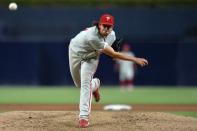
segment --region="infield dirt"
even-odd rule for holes
[[[191,117],[179,116],[171,114],[159,112],[147,112],[125,111],[92,111],[90,118],[90,126],[86,129],[82,129],[80,130],[93,131],[111,131],[109,130],[118,131],[163,131],[197,131],[197,119]],[[78,111],[13,111],[0,114],[0,131],[79,131],[78,124]]]

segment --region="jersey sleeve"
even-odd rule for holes
[[[107,37],[106,39],[102,40],[95,37],[91,37],[91,39],[89,41],[90,45],[96,50],[98,51],[104,49],[107,45],[111,46],[115,40],[116,38],[115,33],[113,30]]]
[[[107,42],[103,41],[91,40],[90,42],[91,46],[95,49],[93,50],[96,50],[98,51],[103,49],[109,44]]]
[[[114,31],[112,31],[106,39],[106,43],[107,42],[110,47],[116,39],[116,36]]]

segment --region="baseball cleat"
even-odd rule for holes
[[[79,128],[85,128],[89,126],[89,121],[85,119],[80,119],[79,122]]]
[[[100,98],[99,87],[100,89],[100,80],[98,78],[94,78],[96,79],[97,88],[93,93],[94,98],[96,102],[99,102]]]

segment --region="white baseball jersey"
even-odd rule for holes
[[[79,117],[84,119],[88,119],[91,109],[92,96],[92,92],[94,92],[98,86],[96,86],[95,78],[94,80],[93,78],[94,74],[97,68],[97,67],[99,60],[100,51],[105,48],[106,45],[112,45],[116,38],[115,36],[115,32],[113,31],[105,38],[101,37],[98,30],[96,26],[93,26],[82,31],[71,40],[69,47],[69,63],[71,75],[76,86],[81,88],[80,95],[80,103],[79,108],[80,106],[80,112]]]
[[[110,45],[110,47],[115,40],[116,39],[115,32],[113,31],[104,39],[105,38],[101,37],[96,26],[94,26],[89,28],[88,28],[82,31],[75,37],[71,40],[70,46],[71,50],[81,55],[82,59],[87,59],[91,58],[98,57],[99,52],[104,48],[105,48],[106,45]]]

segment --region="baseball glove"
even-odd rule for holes
[[[113,43],[111,47],[115,50],[113,51],[119,52],[122,44],[123,42],[123,38],[116,38],[116,39]]]

